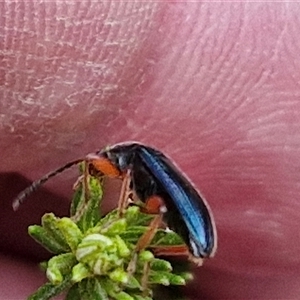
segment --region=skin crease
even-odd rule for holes
[[[130,140],[136,140],[156,147],[171,156],[206,197],[214,213],[219,235],[219,247],[215,258],[205,262],[203,267],[195,269],[195,280],[184,291],[192,299],[298,299],[300,291],[299,220],[300,164],[299,160],[300,130],[299,47],[299,5],[295,3],[218,3],[102,2],[42,2],[28,1],[18,3],[0,2],[1,65],[0,70],[0,143],[2,182],[2,195],[6,195],[1,217],[1,233],[6,239],[2,246],[0,295],[7,299],[23,299],[42,283],[41,273],[30,263],[8,257],[4,245],[24,245],[20,249],[37,256],[40,248],[30,248],[24,241],[26,220],[34,218],[36,224],[44,212],[56,209],[61,213],[67,212],[68,202],[67,197],[76,178],[76,171],[71,171],[47,184],[48,193],[57,193],[51,205],[33,198],[15,214],[10,211],[11,200],[26,184],[16,185],[18,176],[22,175],[32,180],[65,163],[110,144]],[[15,181],[4,180],[13,177]],[[21,222],[23,230],[18,229]]]

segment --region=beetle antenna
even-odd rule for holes
[[[84,159],[78,159],[73,161],[72,161],[57,169],[45,175],[39,179],[35,181],[29,186],[21,192],[18,195],[13,201],[12,205],[15,212],[19,207],[30,194],[37,190],[37,189],[51,178],[56,176],[56,175],[73,166],[74,165],[84,161]]]

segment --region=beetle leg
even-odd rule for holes
[[[166,206],[162,205],[163,201],[160,197],[156,196],[153,196],[147,200],[145,208],[145,211],[152,214],[157,214],[152,220],[148,227],[148,228],[144,233],[139,239],[135,247],[134,254],[132,259],[129,264],[127,269],[130,274],[133,274],[135,271],[137,260],[138,253],[149,245],[153,239],[157,231],[157,230],[161,224],[163,219],[163,214],[166,210]],[[159,207],[157,206],[158,202],[159,202],[161,206]]]
[[[150,244],[153,239],[155,235],[157,230],[162,222],[162,214],[160,214],[154,217],[154,218],[149,225],[149,226],[147,230],[139,239],[135,249],[136,252],[139,252],[144,249]]]
[[[135,272],[138,254],[141,250],[145,249],[151,242],[155,235],[158,228],[162,221],[162,214],[155,216],[154,218],[149,225],[147,230],[144,233],[139,239],[135,247],[133,258],[130,261],[127,269],[128,273],[132,274]]]
[[[128,200],[130,197],[131,192],[130,187],[131,176],[131,171],[132,170],[128,169],[123,179],[122,184],[120,195],[118,203],[118,211],[120,219],[122,217],[123,217],[125,211],[128,205]]]
[[[199,266],[203,265],[203,258],[199,257],[196,257],[191,254],[187,246],[183,245],[172,245],[168,246],[156,246],[150,247],[154,254],[154,255],[159,256],[170,256],[172,257],[177,256],[181,256],[188,257],[189,260]]]
[[[156,246],[150,247],[153,252],[155,256],[188,256],[189,260],[199,266],[203,265],[203,258],[192,255],[186,245],[172,245],[168,246]],[[159,216],[161,216],[161,220],[160,223],[162,223],[162,219],[163,215],[167,210],[163,203],[163,200],[159,197],[153,195],[146,203],[144,210],[145,213],[157,213],[159,210]],[[148,238],[148,244],[145,245],[144,248],[147,247],[154,237],[159,224],[157,224],[156,230],[152,234],[151,238]],[[143,236],[148,233],[146,232],[140,239],[137,245],[141,244],[143,242],[142,238],[147,239]],[[155,225],[152,224],[152,222],[155,222],[155,218],[151,223],[148,228],[154,227]]]
[[[141,279],[142,293],[143,293],[142,296],[144,297],[148,296],[147,295],[148,282],[150,270],[150,262],[146,262],[144,265],[143,270],[143,274]]]
[[[151,222],[148,227],[148,230],[142,235],[137,244],[135,250],[138,252],[145,248],[150,244],[153,239],[155,235],[157,230],[162,223],[163,219],[163,215],[166,211],[166,208],[163,201],[161,197],[157,196],[152,196],[146,201],[145,212],[149,213],[150,214],[156,214],[156,215]]]
[[[127,272],[128,272],[130,276],[135,273],[136,267],[137,262],[138,254],[137,252],[134,252],[133,256],[130,261],[127,268]]]
[[[151,249],[155,255],[160,256],[187,256],[189,255],[189,251],[186,245],[170,245],[168,246],[155,246],[151,247]]]

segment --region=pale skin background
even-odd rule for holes
[[[136,140],[155,146],[171,156],[189,176],[206,197],[214,213],[219,234],[219,247],[216,257],[195,271],[196,280],[186,290],[186,294],[196,299],[298,299],[300,292],[300,245],[299,232],[300,206],[299,201],[300,183],[300,59],[300,3],[225,3],[148,1],[144,2],[95,1],[67,2],[43,1],[24,1],[19,4],[3,0],[0,4],[0,99],[1,207],[1,273],[0,299],[23,299],[44,280],[29,256],[39,260],[40,248],[31,248],[25,238],[27,224],[37,223],[44,212],[53,210],[66,214],[72,184],[76,177],[76,171],[70,172],[46,184],[49,192],[57,193],[50,203],[42,192],[31,198],[16,214],[11,211],[10,201],[27,183],[20,175],[32,180],[70,160],[77,158],[110,144],[127,140]]]

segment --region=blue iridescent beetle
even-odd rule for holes
[[[140,200],[146,202],[151,196],[159,196],[164,201],[166,208],[164,215],[164,220],[168,227],[176,232],[184,241],[193,257],[198,258],[203,258],[212,257],[216,251],[217,243],[217,239],[216,228],[210,208],[202,196],[196,190],[191,183],[175,165],[172,161],[161,152],[155,149],[136,142],[129,142],[114,145],[103,150],[97,153],[98,158],[108,160],[121,173],[125,173],[129,168],[132,182],[132,188],[135,192]],[[101,170],[102,162],[95,167],[105,174],[105,169]]]
[[[175,165],[172,161],[161,152],[151,147],[135,142],[125,142],[104,149],[94,154],[90,154],[84,159],[80,159],[69,163],[53,172],[50,173],[35,182],[18,196],[14,203],[15,210],[22,201],[32,192],[51,177],[56,175],[73,165],[81,161],[87,161],[98,173],[111,177],[117,177],[123,179],[129,173],[130,181],[130,187],[141,201],[145,203],[152,198],[159,198],[163,204],[164,208],[161,212],[163,216],[164,223],[181,237],[187,246],[191,259],[198,264],[202,263],[203,258],[208,258],[214,256],[217,246],[217,235],[214,220],[210,208],[202,196],[196,190],[191,183]]]

